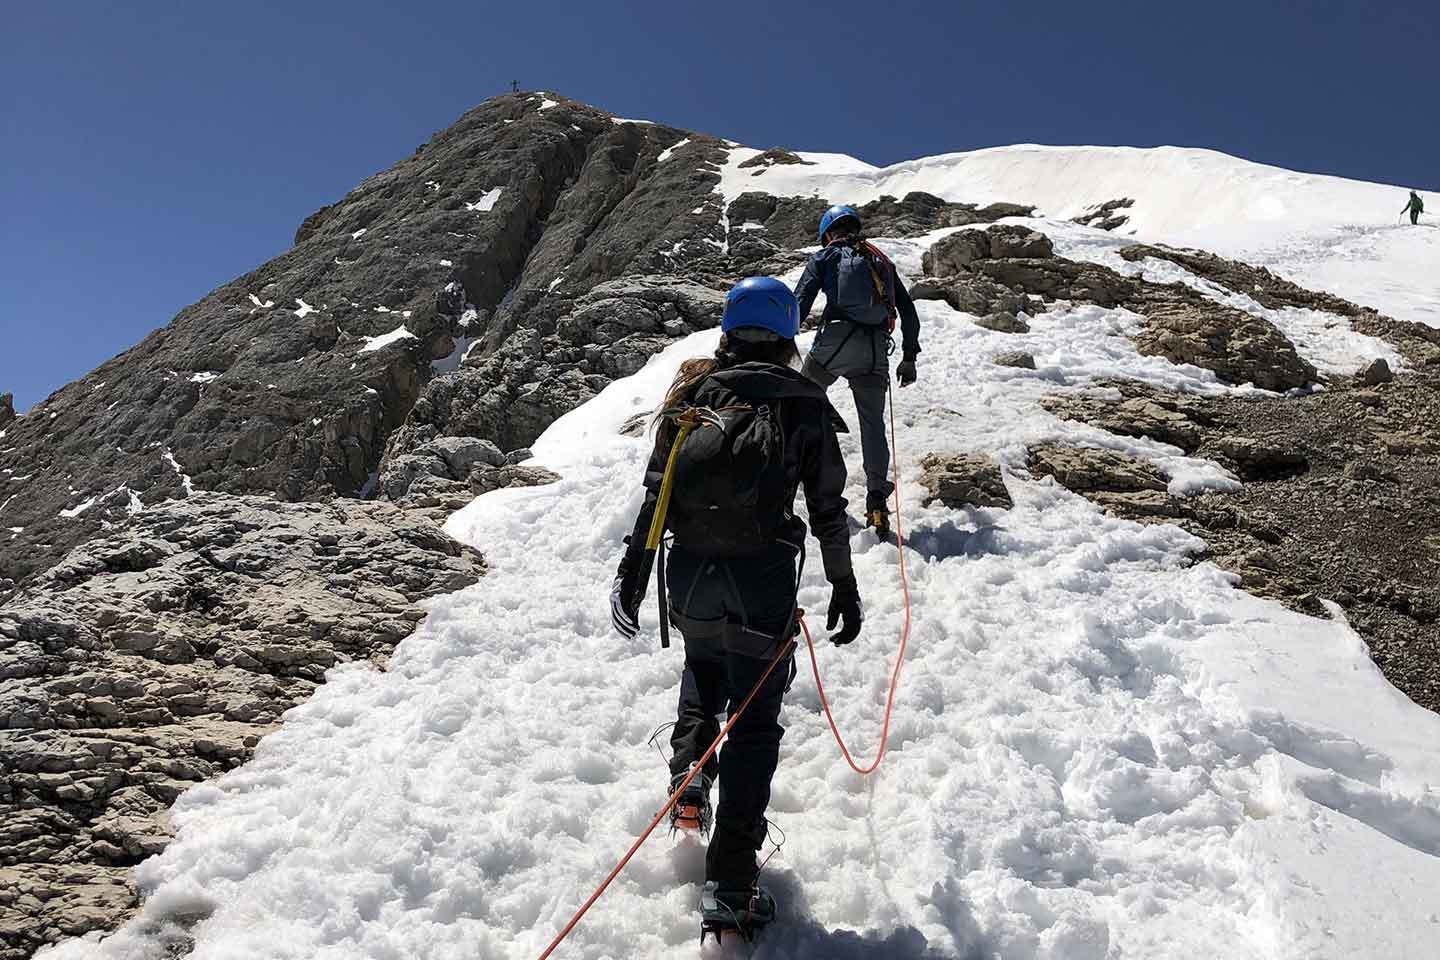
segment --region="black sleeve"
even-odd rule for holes
[[[816,258],[812,257],[807,264],[803,273],[795,288],[794,293],[799,305],[798,319],[802,322],[808,317],[814,302],[820,291],[821,285],[819,274],[816,268]]]
[[[626,551],[617,572],[623,574],[644,569],[645,561],[645,544],[654,515],[668,455],[668,444],[666,440],[666,430],[662,427],[659,431],[644,477],[645,496],[635,521]]]
[[[897,312],[900,318],[902,334],[902,359],[912,362],[921,351],[919,343],[919,318],[913,302],[903,282],[896,271],[894,286]]]
[[[805,408],[806,419],[802,428],[806,440],[801,466],[801,476],[811,529],[819,541],[826,578],[832,585],[853,578],[850,549],[848,519],[846,511],[848,503],[843,493],[847,478],[845,462],[824,403],[806,403]]]

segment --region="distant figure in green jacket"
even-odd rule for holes
[[[1402,210],[1402,215],[1408,211],[1412,225],[1418,224],[1418,217],[1424,210],[1424,205],[1422,199],[1416,192],[1412,190],[1406,205]]]

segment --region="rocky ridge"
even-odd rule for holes
[[[385,503],[283,504],[272,499],[198,492],[192,497],[145,510],[123,529],[79,547],[0,608],[0,834],[0,959],[13,960],[58,937],[111,927],[134,906],[135,892],[127,877],[130,866],[163,848],[170,835],[164,812],[184,789],[241,764],[287,708],[306,700],[332,666],[357,662],[379,665],[425,614],[418,601],[465,587],[484,573],[481,558],[424,520]]]
[[[126,866],[166,842],[163,812],[179,788],[239,763],[282,710],[308,696],[328,665],[357,659],[379,664],[420,615],[416,600],[472,582],[484,566],[429,525],[482,491],[555,479],[524,461],[527,446],[552,422],[680,337],[716,324],[727,287],[745,273],[779,273],[801,263],[828,198],[765,194],[768,172],[804,160],[779,148],[761,154],[748,170],[756,188],[726,203],[716,191],[728,144],[666,125],[629,122],[554,95],[515,94],[484,103],[403,161],[302,222],[294,249],[189,307],[167,328],[9,424],[0,417],[0,519],[19,528],[0,558],[0,623],[0,704],[17,722],[0,737],[0,760],[16,771],[0,824],[21,856],[1,869],[0,925],[29,949],[58,935],[106,927],[134,903]],[[1195,293],[1055,256],[1048,237],[1009,225],[954,233],[928,252],[915,296],[942,300],[996,329],[1025,330],[1026,320],[1065,301],[1126,308],[1141,316],[1141,350],[1209,368],[1226,381],[1289,391],[1320,379],[1273,324]],[[1054,411],[1219,458],[1261,491],[1305,475],[1277,444],[1290,405],[1314,398],[1278,398],[1244,430],[1208,398],[1122,392],[1121,402],[1071,396]],[[1151,464],[1052,446],[1032,451],[1032,475],[1049,476],[1126,515],[1204,525],[1178,511]],[[1034,212],[1017,204],[968,205],[916,192],[861,207],[873,235],[904,237]],[[922,465],[930,497],[950,505],[1008,506],[1000,468],[972,457],[927,457]],[[1351,324],[1395,343],[1414,364],[1440,353],[1436,336],[1352,304]],[[1186,269],[1268,289],[1274,298],[1320,297],[1217,257]],[[1392,442],[1423,459],[1430,435],[1406,420]],[[1034,357],[1012,350],[994,361],[1033,370]],[[1241,556],[1216,525],[1214,556]],[[1412,388],[1406,377],[1377,389],[1384,397]],[[1316,431],[1341,408],[1317,407]],[[364,493],[403,508],[348,499]],[[1365,488],[1335,485],[1340,501]],[[1145,247],[1139,259],[1175,252]]]

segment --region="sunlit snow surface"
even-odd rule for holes
[[[1199,542],[1175,527],[1111,519],[1081,498],[1022,473],[1026,446],[1045,439],[1104,446],[1157,461],[1177,494],[1235,485],[1222,468],[1160,444],[1053,419],[1038,398],[1112,375],[1195,392],[1231,391],[1206,371],[1139,356],[1126,334],[1140,318],[1083,304],[1034,317],[1027,336],[988,332],[938,302],[920,302],[925,344],[919,384],[895,394],[915,627],[887,761],[866,781],[842,765],[805,666],[788,698],[771,814],[790,840],[766,870],[782,915],[754,950],[754,958],[1047,958],[1427,958],[1440,932],[1440,718],[1413,705],[1384,681],[1344,622],[1303,617],[1238,591],[1213,565],[1185,566]],[[491,570],[475,587],[429,602],[430,616],[398,649],[387,672],[344,665],[236,772],[188,791],[175,806],[176,842],[135,871],[149,898],[139,919],[102,945],[73,941],[44,957],[155,958],[171,917],[210,914],[191,929],[197,958],[535,958],[659,808],[668,773],[646,740],[673,712],[681,652],[657,647],[653,602],[643,611],[644,634],[628,643],[611,632],[605,595],[636,506],[649,441],[617,434],[625,419],[654,408],[681,359],[713,350],[715,332],[695,334],[554,424],[534,446],[536,460],[564,477],[558,484],[486,494],[450,519],[449,532],[483,550]],[[592,959],[696,956],[699,847],[652,838],[556,955]],[[818,656],[841,727],[861,754],[873,750],[901,616],[896,549],[859,532],[851,539],[868,618],[862,639],[842,651],[821,642]],[[986,452],[1003,464],[1016,506],[1011,511],[922,507],[918,460],[927,452]],[[1282,318],[1311,360],[1338,370],[1387,349],[1326,316]],[[1038,219],[1064,253],[1195,285],[1224,301],[1234,296],[1167,264],[1119,262],[1116,237]],[[819,621],[829,594],[816,561],[806,571],[800,602]],[[912,277],[930,237],[881,243]],[[994,366],[989,357],[1016,348],[1034,353],[1036,371]],[[860,502],[858,437],[844,436],[852,504]],[[831,396],[853,425],[850,396],[838,387]],[[1425,277],[1394,293],[1421,302]],[[788,193],[758,178],[742,188]]]
[[[799,153],[809,164],[779,164],[756,171],[738,166],[761,152],[747,147],[732,150],[720,189],[731,199],[749,189],[780,195],[814,195],[858,205],[886,193],[899,197],[918,189],[947,199],[980,204],[1006,201],[1036,205],[1040,214],[1065,221],[1104,201],[1127,197],[1136,200],[1118,234],[1146,241],[1195,246],[1270,267],[1302,285],[1335,293],[1396,317],[1440,327],[1440,215],[1423,214],[1421,227],[1399,224],[1399,211],[1408,198],[1407,186],[1389,186],[1279,169],[1204,149],[1017,145],[923,158],[878,168],[842,154]]]

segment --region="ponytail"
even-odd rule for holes
[[[764,362],[793,368],[800,355],[793,339],[754,341],[722,334],[713,357],[692,358],[682,363],[654,422],[663,435],[666,421],[665,412],[685,403],[702,382],[713,373],[746,362]]]

